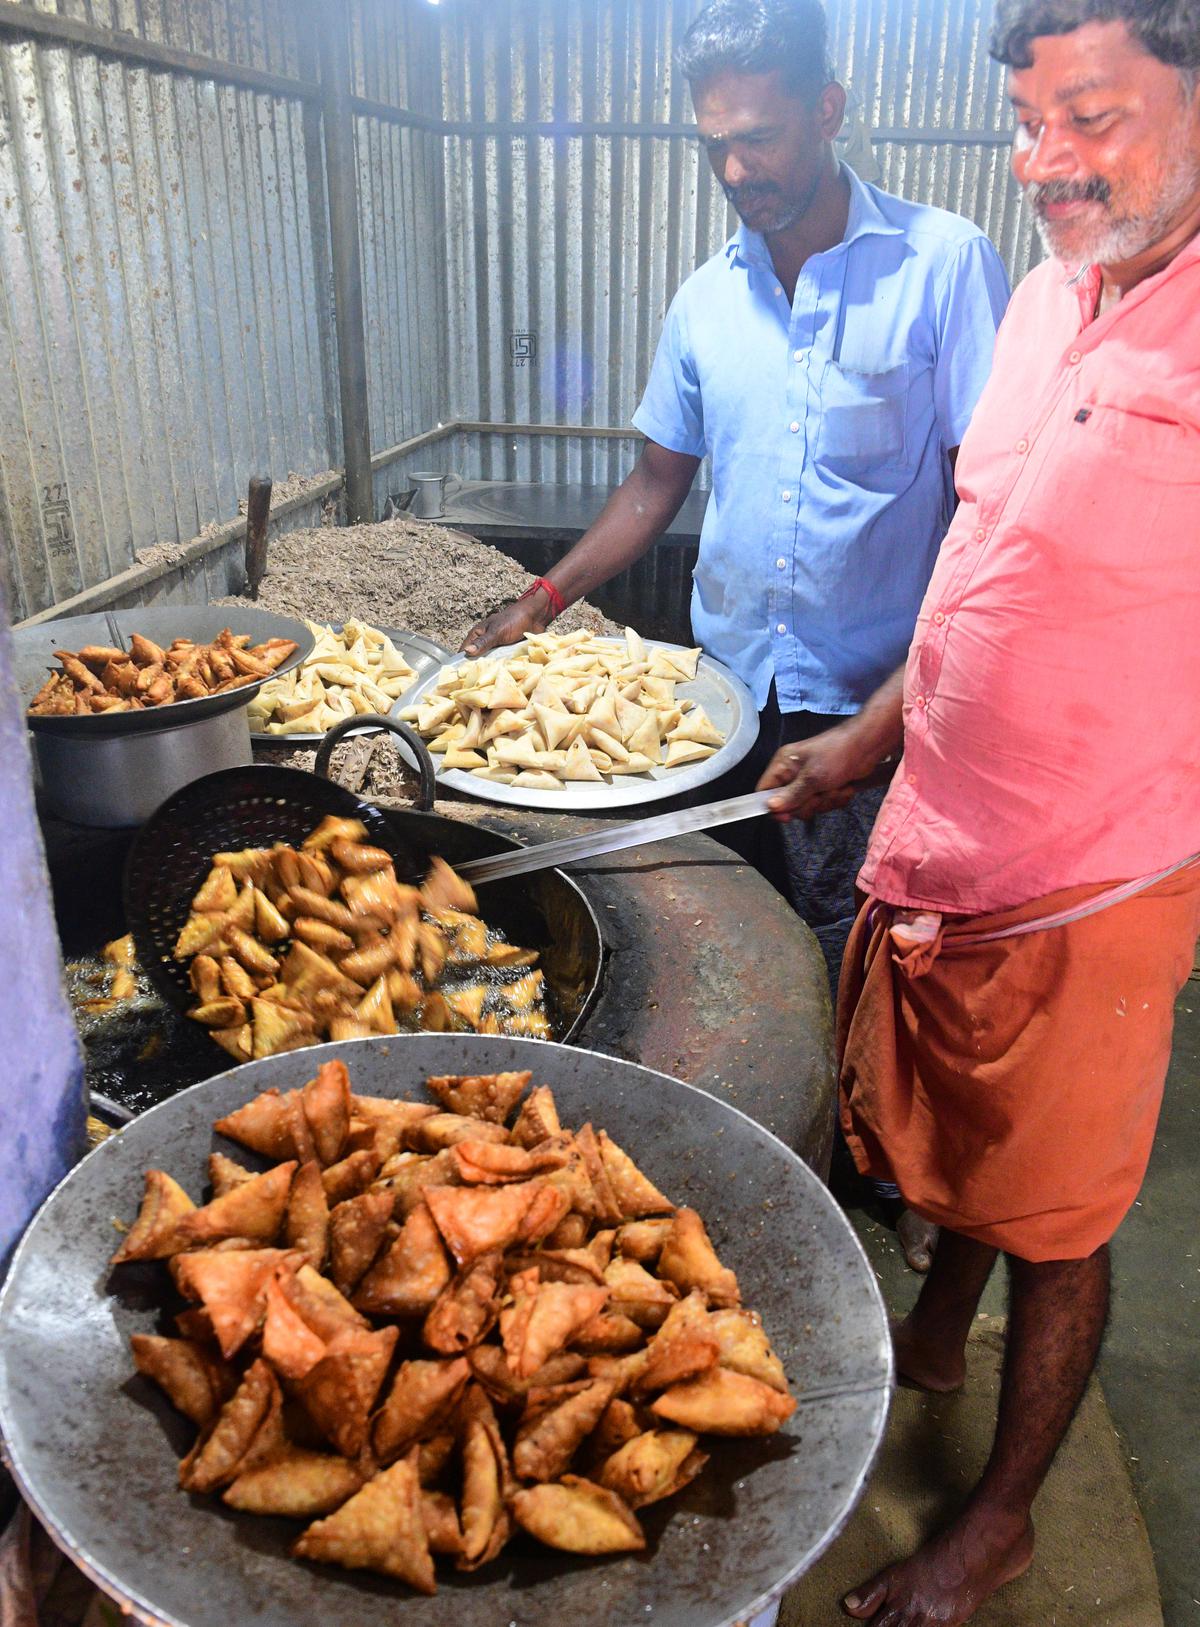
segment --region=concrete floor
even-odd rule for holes
[[[1153,1155],[1141,1196],[1114,1241],[1114,1300],[1099,1373],[1107,1403],[1129,1457],[1130,1470],[1153,1547],[1160,1585],[1165,1627],[1200,1627],[1200,1205],[1197,1200],[1200,1166],[1200,972],[1185,987],[1177,1003],[1173,1056]],[[907,1269],[892,1233],[857,1209],[849,1213],[878,1275],[890,1309],[902,1313],[914,1299],[921,1279]],[[985,1313],[1002,1314],[1006,1306],[1003,1274],[996,1272],[981,1303]]]

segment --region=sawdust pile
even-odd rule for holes
[[[325,622],[359,618],[374,625],[418,633],[454,651],[477,621],[519,595],[534,578],[496,548],[438,525],[403,516],[367,525],[300,530],[272,540],[258,604],[264,609]],[[554,622],[556,632],[585,627],[594,632],[613,633],[621,630],[583,600]],[[250,604],[249,600],[230,598],[217,603]]]

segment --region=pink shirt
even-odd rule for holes
[[[1010,908],[1069,886],[1125,880],[1157,871],[1200,849],[1200,241],[1197,237],[1164,269],[1094,320],[1100,273],[1089,267],[1073,277],[1057,260],[1041,264],[1018,288],[998,335],[994,369],[962,443],[956,470],[961,503],[942,547],[919,617],[905,672],[905,753],[876,824],[859,885],[892,904],[971,914]]]

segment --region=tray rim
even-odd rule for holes
[[[839,1516],[818,1543],[795,1560],[786,1575],[712,1627],[737,1627],[770,1605],[814,1565],[845,1528],[859,1502],[882,1448],[896,1379],[886,1306],[877,1280],[857,1234],[829,1194],[829,1202],[861,1260],[865,1287],[884,1332],[882,1345],[883,1369],[879,1376],[838,1387],[837,1393],[876,1395],[884,1402],[870,1448],[845,1491]],[[188,1620],[161,1612],[113,1574],[99,1559],[76,1548],[58,1520],[36,1496],[27,1471],[5,1427],[8,1397],[7,1372],[0,1364],[0,1453],[20,1492],[61,1552],[125,1613],[147,1627],[191,1627]],[[93,1161],[112,1155],[112,1145],[153,1115],[171,1108],[193,1093],[209,1090],[236,1075],[280,1061],[273,1057],[244,1063],[195,1084],[141,1113],[90,1151],[56,1184],[32,1217],[14,1250],[0,1292],[0,1330],[15,1293],[19,1264],[34,1242],[33,1232],[62,1191]],[[824,1184],[799,1155],[776,1135],[733,1104],[678,1077],[584,1047],[506,1037],[503,1043],[536,1048],[543,1057],[549,1050],[589,1056],[606,1065],[635,1068],[640,1074],[713,1100],[736,1119],[744,1121],[802,1170],[804,1180],[827,1192]],[[366,1046],[385,1049],[391,1045],[442,1039],[440,1035],[380,1036],[310,1048],[308,1053],[339,1054]],[[821,1405],[834,1391],[798,1392],[797,1411],[806,1405]],[[454,1039],[484,1051],[492,1042],[492,1036],[454,1035]]]
[[[467,770],[439,768],[444,754],[432,754],[437,783],[475,800],[542,811],[595,812],[638,806],[694,791],[735,767],[751,752],[759,733],[759,715],[750,690],[728,667],[702,651],[697,668],[724,687],[740,710],[739,722],[724,744],[710,758],[669,771],[660,770],[664,777],[635,775],[619,776],[616,782],[595,787],[595,782],[572,782],[559,792],[520,788],[481,778]],[[460,651],[445,665],[458,666],[468,661],[509,656],[521,648],[519,643],[489,649],[482,657],[471,657]],[[432,673],[403,697],[405,707],[413,705],[430,689],[437,675]],[[647,650],[684,651],[698,647],[645,638]],[[596,638],[615,645],[624,642],[618,635],[594,634]],[[688,683],[678,686],[686,699]]]

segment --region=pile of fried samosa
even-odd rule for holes
[[[266,1092],[215,1124],[218,1131],[275,1163],[259,1174],[217,1151],[208,1159],[213,1198],[198,1208],[168,1173],[148,1170],[142,1208],[113,1262],[163,1261],[189,1306],[175,1317],[175,1336],[134,1335],[134,1361],[198,1427],[199,1436],[179,1467],[183,1489],[220,1495],[230,1507],[306,1521],[291,1550],[297,1557],[381,1572],[432,1594],[435,1554],[469,1572],[493,1560],[519,1528],[553,1548],[589,1556],[643,1549],[646,1541],[636,1511],[684,1488],[706,1464],[702,1435],[770,1435],[794,1412],[786,1377],[756,1314],[742,1307],[736,1274],[721,1264],[697,1211],[674,1207],[605,1131],[564,1129],[550,1087],[528,1088],[529,1072],[428,1078],[437,1105],[353,1094],[344,1064],[332,1060],[299,1090]]]
[[[173,949],[176,960],[190,960],[188,977],[198,1002],[188,1012],[239,1063],[330,1040],[339,1041],[412,1029],[550,1037],[537,954],[510,944],[480,919],[474,891],[442,860],[435,856],[421,888],[399,883],[390,854],[367,843],[367,829],[360,820],[329,815],[295,850],[285,844],[216,854]]]
[[[62,670],[51,674],[28,708],[30,716],[64,716],[122,712],[158,707],[178,701],[198,699],[265,681],[298,649],[296,642],[275,637],[252,647],[250,635],[236,635],[227,627],[209,645],[178,637],[166,650],[142,634],[132,634],[127,651],[113,646],[87,646],[76,652],[63,649],[53,652]]]

